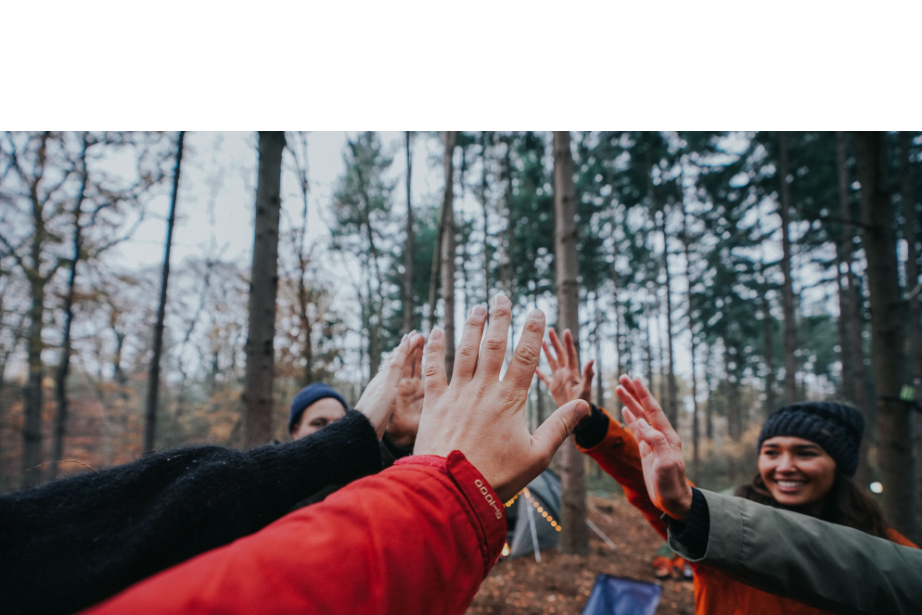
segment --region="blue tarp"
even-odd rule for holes
[[[596,579],[592,592],[581,615],[654,615],[659,603],[662,591],[661,587],[657,584],[603,574],[599,574]]]

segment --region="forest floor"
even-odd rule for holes
[[[657,615],[692,615],[694,611],[693,582],[678,580],[656,580],[651,563],[663,540],[648,524],[642,515],[622,497],[611,499],[590,496],[589,517],[618,547],[612,550],[594,533],[590,533],[590,554],[586,556],[563,554],[552,549],[541,552],[542,563],[536,563],[533,556],[498,562],[485,580],[467,612],[468,615],[486,613],[501,615],[526,614],[580,614],[587,600],[597,575],[602,573],[659,583],[663,589]]]

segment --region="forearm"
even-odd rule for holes
[[[703,557],[671,535],[670,546],[688,560],[717,568],[750,585],[766,592],[796,600],[817,608],[848,614],[899,613],[917,613],[922,589],[922,551],[900,546],[853,529],[824,522],[807,516],[763,506],[747,500],[701,491],[707,502],[709,521],[707,548]]]
[[[276,613],[289,612],[361,614],[454,614],[463,612],[499,554],[505,539],[505,510],[475,468],[457,451],[447,459],[432,457],[412,457],[375,476],[362,479],[329,496],[324,502],[294,512],[254,535],[201,556],[139,584],[93,610],[92,615],[153,612],[190,613],[203,611],[233,613]]]
[[[640,456],[638,443],[631,432],[603,409],[593,406],[591,415],[575,429],[578,450],[588,455],[599,464],[601,468],[621,485],[629,502],[643,514],[653,528],[665,538],[666,534],[666,524],[661,518],[662,512],[654,505],[647,492]]]
[[[327,485],[348,482],[380,469],[380,453],[374,431],[364,416],[354,413],[302,441],[241,452],[211,445],[162,452],[97,474],[87,474],[53,483],[41,488],[0,498],[0,519],[5,530],[0,537],[0,594],[11,613],[70,613],[98,602],[147,577],[214,548],[222,546],[258,530],[289,512],[295,503]]]

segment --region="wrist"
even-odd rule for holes
[[[692,488],[686,483],[684,492],[680,498],[670,503],[669,510],[667,510],[667,514],[676,520],[685,521],[689,518],[694,498]]]

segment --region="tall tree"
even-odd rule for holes
[[[788,133],[782,131],[778,133],[779,159],[779,180],[780,202],[779,208],[781,220],[782,240],[782,271],[783,275],[782,296],[784,319],[785,385],[785,404],[793,403],[797,400],[796,384],[797,362],[795,353],[797,348],[793,283],[792,276],[792,261],[790,231],[790,217],[791,209],[790,186],[788,181],[789,171]]]
[[[866,254],[872,330],[871,343],[878,425],[880,467],[884,486],[883,505],[888,521],[899,531],[908,537],[916,537],[914,513],[913,464],[910,422],[911,405],[899,398],[906,374],[903,331],[903,303],[899,282],[893,211],[885,186],[883,171],[884,165],[883,132],[856,132],[854,142],[861,192],[862,243]]]
[[[837,269],[844,270],[844,275],[836,275],[839,288],[840,321],[843,331],[841,347],[842,377],[844,394],[866,417],[866,433],[862,440],[861,459],[858,472],[862,484],[869,484],[869,452],[876,431],[874,406],[868,403],[868,376],[865,360],[863,333],[863,320],[861,314],[862,297],[859,288],[859,282],[853,270],[853,257],[855,233],[852,222],[853,216],[850,200],[850,183],[847,161],[847,144],[845,132],[836,131],[836,157],[839,215],[842,219],[841,232],[837,248]]]
[[[574,169],[569,131],[555,131],[553,135],[554,169],[555,253],[555,275],[557,291],[557,327],[561,330],[570,329],[575,345],[579,349],[579,302],[576,211],[577,201],[573,179]],[[560,450],[560,469],[562,493],[560,549],[567,553],[588,553],[588,532],[586,522],[586,509],[584,463],[572,437],[566,440]]]
[[[180,131],[177,140],[176,153],[170,211],[167,223],[167,232],[161,278],[160,292],[157,316],[153,333],[151,362],[148,374],[148,386],[146,403],[144,437],[144,451],[151,451],[155,449],[156,439],[156,426],[162,347],[166,304],[170,271],[170,257],[177,199],[183,152],[183,146],[185,131]]]
[[[455,327],[454,318],[455,304],[456,236],[453,203],[454,178],[453,171],[453,155],[458,136],[458,131],[444,131],[443,136],[445,149],[444,156],[445,185],[444,190],[442,213],[441,266],[441,282],[444,313],[443,322],[445,337],[445,358],[446,372],[450,380],[453,367],[455,352]]]
[[[85,199],[88,179],[87,160],[87,150],[89,146],[89,135],[84,132],[82,138],[82,149],[79,159],[80,187],[72,210],[73,220],[73,232],[72,257],[70,262],[68,282],[63,309],[65,322],[64,323],[59,363],[56,375],[55,389],[56,411],[52,452],[52,463],[49,469],[49,478],[53,481],[57,476],[60,462],[63,458],[64,444],[68,415],[68,399],[66,389],[72,351],[72,329],[76,288],[77,267],[83,253],[83,204]]]
[[[281,198],[280,194],[282,161],[286,140],[284,132],[259,131],[259,154],[253,258],[250,276],[250,288],[248,306],[248,333],[246,345],[246,367],[243,397],[244,407],[244,447],[250,448],[264,444],[272,438],[272,396],[274,377],[274,348],[276,305],[278,285],[278,251]]]
[[[413,212],[411,200],[411,179],[412,163],[411,140],[412,132],[407,130],[405,134],[406,142],[406,194],[407,198],[406,235],[404,259],[403,300],[403,331],[406,335],[413,329],[414,303],[414,294],[413,290],[415,241]]]

